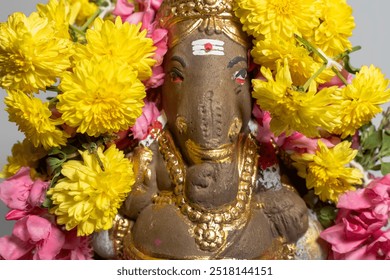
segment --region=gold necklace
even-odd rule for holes
[[[211,210],[202,209],[201,207],[195,207],[187,202],[184,193],[186,173],[185,165],[180,153],[177,149],[169,132],[167,131],[161,131],[157,136],[160,151],[168,169],[170,178],[175,185],[174,192],[174,196],[172,201],[180,210],[194,225],[193,231],[195,236],[195,240],[199,247],[203,250],[212,252],[222,247],[226,242],[228,231],[234,228],[236,229],[245,224],[246,219],[249,214],[253,183],[257,169],[257,146],[253,138],[249,135],[245,140],[244,146],[240,163],[240,178],[238,190],[235,201],[232,204]]]

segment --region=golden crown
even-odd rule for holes
[[[215,33],[217,34],[224,33],[232,39],[241,44],[247,46],[246,36],[242,31],[241,25],[238,19],[234,14],[233,8],[234,0],[164,0],[158,13],[158,18],[160,26],[167,29],[170,35],[169,38],[169,44],[171,48],[173,46],[197,29],[209,35]]]

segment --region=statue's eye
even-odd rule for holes
[[[245,83],[247,76],[247,71],[246,69],[242,69],[240,70],[235,72],[233,76],[233,78],[237,84],[243,85]]]
[[[181,83],[183,80],[184,79],[182,74],[178,69],[174,68],[173,68],[171,72],[169,73],[171,81],[171,82],[176,83]]]

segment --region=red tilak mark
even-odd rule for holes
[[[213,45],[211,43],[208,43],[204,44],[205,51],[208,52],[212,50],[213,49]]]
[[[245,79],[241,78],[236,78],[235,80],[238,84],[243,85],[245,83]]]

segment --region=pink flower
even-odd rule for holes
[[[90,241],[91,241],[89,236],[78,237],[76,229],[69,231],[65,232],[65,242],[61,251],[56,257],[56,259],[61,260],[92,260],[93,252]]]
[[[35,211],[39,211],[39,207],[43,202],[45,198],[45,192],[50,184],[39,179],[33,181],[30,176],[30,168],[26,167],[22,167],[17,173],[0,184],[0,199],[12,210],[5,216],[9,220],[17,220],[31,212]]]
[[[390,201],[390,174],[371,182],[366,188],[346,193],[339,198],[338,206],[339,212],[334,226],[326,229],[319,235],[331,245],[331,253],[330,257],[334,259],[389,259],[390,253],[390,230],[386,229],[389,225]]]
[[[114,15],[119,16],[121,17],[122,21],[126,21],[126,18],[130,16],[134,11],[135,8],[134,3],[131,3],[127,0],[117,0],[117,2],[115,8],[113,12]]]
[[[142,115],[137,119],[135,125],[130,129],[133,133],[133,137],[136,139],[142,140],[146,138],[150,131],[150,129],[157,120],[157,119],[160,115],[160,113],[154,102],[146,101],[145,100],[145,105],[143,109]]]
[[[339,87],[344,87],[345,85],[341,79],[336,75],[328,82],[318,86],[318,90],[320,90],[326,87],[336,86]],[[353,75],[348,72],[344,69],[341,72],[342,76],[344,77],[348,84],[350,84],[351,83],[353,79]]]
[[[64,244],[65,240],[64,235],[58,227],[46,219],[35,215],[29,215],[16,222],[11,236],[0,237],[0,256],[7,260],[29,259],[38,260],[53,260],[60,251]]]
[[[168,41],[168,35],[167,37],[168,31],[165,29],[159,28],[155,28],[156,24],[152,24],[154,25],[151,32],[150,37],[154,42],[154,46],[158,47],[157,48],[155,52],[155,54],[153,58],[157,61],[156,62],[155,66],[159,66],[162,64],[164,55],[165,55],[168,49],[167,43]]]
[[[371,209],[372,212],[376,219],[383,220],[387,221],[389,219],[390,203],[390,174],[387,174],[386,176],[373,180],[366,188],[357,190],[341,197],[340,198],[337,206],[341,208],[359,211],[363,209]]]
[[[261,110],[259,106],[256,103],[253,108],[252,113],[256,120],[258,124],[258,130],[256,138],[260,143],[267,143],[271,141],[271,139],[275,139],[275,137],[270,128],[270,125],[271,117],[269,112]]]
[[[113,14],[121,17],[123,22],[124,21],[134,24],[142,23],[141,30],[148,30],[147,37],[152,39],[156,48],[153,58],[156,62],[152,69],[152,77],[144,83],[147,89],[159,87],[163,84],[165,75],[162,69],[161,65],[163,61],[163,58],[166,53],[168,48],[167,45],[168,40],[167,33],[168,33],[166,29],[158,28],[158,24],[155,20],[156,13],[161,6],[162,0],[138,0],[138,9],[136,12],[135,9],[134,4],[129,4],[127,0],[118,0],[118,1]]]
[[[314,154],[318,147],[318,138],[309,138],[302,134],[298,132],[294,132],[289,136],[285,136],[284,133],[277,137],[273,134],[270,128],[271,116],[269,112],[261,110],[258,105],[255,105],[253,109],[252,113],[256,120],[258,124],[258,130],[256,139],[261,143],[268,143],[272,139],[276,142],[277,146],[284,150],[288,152],[303,153],[309,153]],[[334,146],[340,142],[340,138],[333,137],[328,139],[320,138],[321,141],[326,144],[329,149]]]
[[[351,148],[354,149],[358,150],[360,147],[360,140],[359,131],[356,131],[354,135],[353,135],[351,140],[352,144],[351,143]]]
[[[147,89],[160,87],[164,83],[164,79],[165,75],[163,67],[160,65],[158,66],[154,66],[152,69],[152,73],[153,71],[152,77],[150,78],[146,81],[144,83]]]
[[[28,215],[15,223],[12,235],[0,238],[0,258],[7,260],[86,260],[92,258],[92,251],[89,237],[77,237],[76,230],[68,231],[63,231],[54,223],[43,217],[32,215]],[[46,211],[46,217],[52,218]]]
[[[135,10],[135,7],[133,3],[129,4],[127,0],[118,0],[115,8],[113,14],[122,18],[122,21],[124,21],[135,24],[142,22],[142,29],[149,29],[149,26],[154,22],[156,13],[161,6],[162,0],[138,0],[138,10]]]
[[[305,153],[309,153],[314,154],[318,147],[318,140],[320,140],[329,148],[333,147],[340,142],[340,138],[333,137],[328,139],[324,138],[309,138],[302,134],[298,132],[294,132],[289,136],[287,137],[283,134],[279,136],[276,142],[279,147],[286,151],[298,153],[300,154]]]

